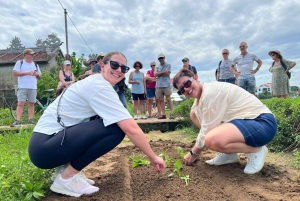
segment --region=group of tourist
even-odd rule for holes
[[[220,61],[219,66],[216,71],[216,80],[220,82],[228,82],[234,84],[236,84],[250,93],[253,94],[255,93],[256,82],[255,75],[259,70],[261,68],[262,62],[256,55],[248,52],[247,50],[248,46],[247,43],[243,41],[240,44],[239,48],[241,53],[236,57],[233,61],[229,59],[229,50],[225,48],[222,52],[223,60]],[[274,61],[271,66],[269,70],[272,74],[272,94],[277,97],[280,98],[280,97],[287,98],[289,93],[290,88],[289,81],[290,75],[290,71],[296,64],[295,62],[284,59],[279,50],[273,50],[268,53]],[[253,70],[254,61],[259,65]]]
[[[93,72],[96,63],[93,64],[92,73],[80,81],[69,85],[75,79],[68,69],[69,62],[64,62],[64,70],[60,74],[62,85],[67,86],[63,93],[58,96],[54,102],[49,105],[40,118],[33,131],[29,144],[28,153],[33,164],[40,168],[49,169],[58,167],[53,177],[54,181],[50,188],[54,192],[71,196],[78,197],[84,194],[92,194],[99,190],[94,181],[87,178],[82,170],[88,165],[114,148],[122,141],[125,135],[149,158],[151,164],[157,172],[163,171],[166,167],[164,160],[153,152],[142,130],[134,120],[122,103],[118,94],[114,87],[125,78],[125,74],[131,69],[127,66],[127,58],[120,52],[114,51],[101,56],[98,62],[99,68],[98,72]],[[243,41],[240,45],[241,53],[233,62],[228,62],[229,51],[225,48],[223,52],[224,59],[220,64],[218,72],[218,82],[206,83],[202,84],[198,81],[197,70],[189,64],[189,58],[182,58],[183,68],[173,77],[173,86],[177,89],[179,94],[195,100],[190,112],[191,120],[200,130],[195,144],[184,157],[185,165],[192,165],[205,147],[217,152],[216,156],[212,159],[205,161],[208,165],[222,165],[241,161],[237,153],[247,153],[247,162],[244,169],[245,174],[254,174],[260,171],[263,167],[268,150],[266,144],[274,138],[277,130],[277,122],[271,111],[258,99],[253,94],[253,76],[259,69],[262,62],[254,55],[247,52],[247,44]],[[146,75],[140,72],[143,66],[140,61],[134,62],[133,66],[135,70],[129,74],[129,83],[133,84],[132,94],[135,100],[144,100],[146,94],[149,99],[156,99],[160,112],[160,119],[166,118],[164,103],[165,96],[171,111],[173,108],[171,98],[171,85],[170,81],[171,65],[165,62],[165,55],[161,53],[158,56],[159,65],[152,61]],[[276,71],[282,60],[286,63],[287,69],[283,72],[287,73],[296,64],[282,59],[280,52],[276,50],[269,53],[274,61],[272,72]],[[35,71],[28,69],[28,72],[15,72],[16,76],[28,75],[40,78],[40,71]],[[255,70],[251,70],[249,66],[254,60],[259,64]],[[141,116],[145,119],[143,108],[140,104]],[[25,55],[30,57],[32,52],[27,51]],[[237,78],[239,87],[235,85]],[[137,115],[137,107],[135,107],[135,115]],[[15,66],[14,71],[18,71]]]

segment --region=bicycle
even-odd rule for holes
[[[43,91],[47,93],[47,100],[44,106],[37,98],[36,101],[37,105],[44,111],[49,105],[51,103],[55,100],[55,97],[53,92],[56,91],[53,89],[48,89]],[[18,99],[15,99],[12,103],[10,108],[11,116],[16,120],[17,120],[17,116],[16,111],[17,111]],[[26,122],[25,120],[28,116],[28,100],[25,101],[22,117],[20,121],[22,122]],[[35,111],[37,111],[36,108]]]

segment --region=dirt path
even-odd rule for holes
[[[277,163],[273,160],[266,162],[262,171],[254,175],[249,175],[242,173],[246,163],[246,156],[240,153],[241,162],[233,164],[221,166],[208,166],[204,161],[215,156],[215,152],[208,150],[204,151],[202,156],[193,167],[183,166],[182,175],[188,175],[191,179],[187,186],[184,180],[180,179],[176,174],[172,177],[167,176],[175,170],[173,165],[161,174],[156,174],[151,166],[132,168],[131,163],[127,157],[133,153],[140,155],[141,153],[136,147],[128,146],[120,146],[108,154],[89,165],[85,170],[86,176],[95,180],[96,184],[101,190],[94,194],[77,198],[64,196],[54,193],[42,200],[46,201],[61,200],[107,200],[141,201],[139,200],[149,201],[157,200],[161,201],[168,200],[195,200],[248,201],[265,201],[269,200],[284,201],[300,201],[300,182],[299,171],[290,169],[280,161]],[[188,151],[192,145],[168,140],[159,140],[150,143],[156,153],[165,152],[175,160],[180,159],[176,149],[179,146]]]

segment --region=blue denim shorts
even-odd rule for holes
[[[220,79],[217,81],[222,82],[226,82],[234,84],[236,79],[234,78],[231,78],[227,79]]]
[[[260,147],[267,144],[268,143],[274,138],[277,130],[277,124],[276,119],[273,114],[268,113],[264,113],[253,119],[242,119],[232,120],[230,123],[234,124],[241,132],[243,135],[245,139],[246,144],[253,147]]]
[[[147,98],[150,99],[154,99],[155,97],[155,88],[147,88]]]
[[[256,82],[254,75],[253,77],[245,78],[239,78],[238,81],[238,86],[239,86],[244,89],[250,93],[254,94],[255,90]]]

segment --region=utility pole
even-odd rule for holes
[[[67,24],[67,13],[66,9],[64,9],[65,21],[65,28],[66,42],[66,49],[67,55],[69,55],[68,44],[68,39]]]

